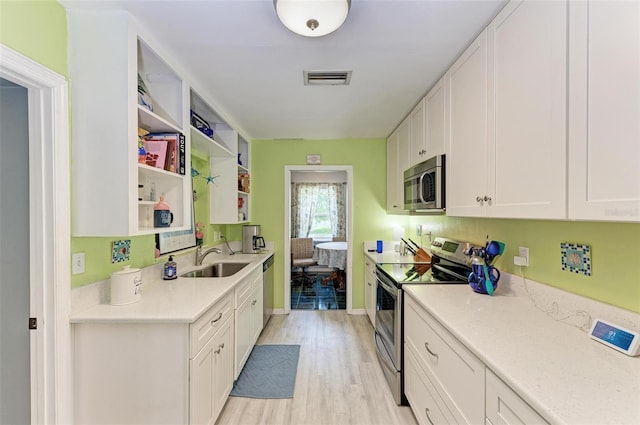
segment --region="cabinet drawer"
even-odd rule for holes
[[[233,294],[230,293],[218,302],[198,319],[190,325],[190,359],[196,355],[227,319],[231,317],[233,313]]]
[[[447,424],[454,424],[455,420],[444,404],[437,392],[419,365],[414,355],[406,344],[405,347],[405,362],[404,381],[405,394],[410,404],[412,410],[420,425]]]
[[[419,363],[424,365],[424,369],[456,418],[457,423],[484,423],[484,403],[485,365],[478,359],[410,297],[405,297],[405,341],[417,354]]]
[[[544,419],[491,371],[487,368],[486,375],[486,415],[488,422],[495,424],[548,424]]]

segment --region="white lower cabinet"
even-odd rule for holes
[[[487,368],[486,377],[486,420],[487,424],[496,425],[537,424],[548,424],[545,420],[492,372]]]
[[[405,296],[405,314],[404,318],[405,340],[404,354],[406,359],[411,351],[415,352],[417,362],[431,382],[436,394],[431,394],[433,399],[441,398],[452,414],[455,423],[463,423],[476,424],[483,423],[485,415],[484,409],[485,365],[478,359],[462,344],[440,325],[432,316],[421,307],[409,296]],[[417,415],[425,412],[416,412]]]
[[[441,424],[475,424],[500,425],[523,424],[548,424],[544,419],[479,360],[471,351],[452,335],[429,313],[414,300],[409,293],[405,292],[404,341],[404,386],[405,394],[419,423],[428,425]]]
[[[229,293],[193,323],[152,322],[148,323],[77,323],[73,325],[74,388],[74,417],[77,424],[152,424],[205,424],[214,423],[230,392],[233,382],[233,294]]]
[[[247,277],[236,287],[235,294],[236,299],[235,320],[235,341],[234,372],[234,379],[237,379],[249,356],[262,330],[263,322],[263,281],[261,268],[257,270]]]
[[[375,262],[367,258],[365,260],[365,271],[364,275],[365,279],[365,309],[372,325],[375,326],[376,300],[376,290],[377,286],[376,275],[376,267]]]
[[[217,333],[209,340],[205,346],[190,362],[190,424],[213,424],[222,409],[231,390],[233,385],[233,320],[228,318]]]

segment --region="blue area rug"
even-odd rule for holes
[[[265,399],[272,399],[293,398],[300,349],[300,345],[255,345],[231,392],[231,396]]]

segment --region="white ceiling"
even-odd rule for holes
[[[307,38],[291,33],[279,22],[271,0],[59,0],[66,7],[101,7],[126,9],[153,33],[169,54],[187,67],[199,86],[204,87],[213,95],[220,114],[250,139],[323,139],[387,137],[465,48],[505,4],[507,0],[352,0],[350,13],[344,25],[334,33],[318,38]],[[317,70],[345,69],[353,71],[350,86],[303,86],[303,70]]]

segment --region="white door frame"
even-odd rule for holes
[[[347,248],[346,289],[347,294],[346,309],[348,314],[353,314],[352,303],[352,248],[353,216],[353,166],[344,166],[336,165],[334,166],[285,166],[284,192],[285,196],[284,231],[284,280],[284,313],[289,315],[291,308],[291,290],[289,278],[291,271],[291,250],[289,241],[291,237],[290,221],[291,203],[291,180],[292,172],[297,171],[341,171],[346,172],[347,178]]]
[[[28,89],[30,226],[30,316],[38,318],[38,330],[31,332],[31,423],[37,424],[72,423],[72,375],[69,312],[70,308],[70,205],[68,88],[66,78],[0,43],[0,77]]]

